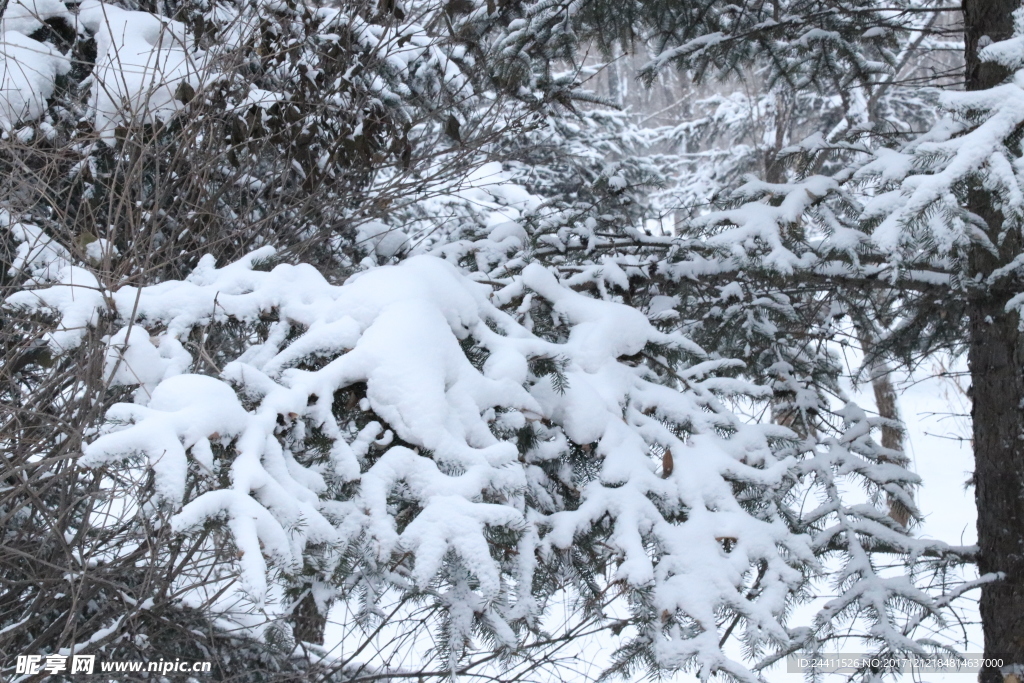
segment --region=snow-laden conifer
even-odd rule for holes
[[[716,126],[730,145],[749,134],[731,109],[669,131],[643,131],[581,90],[584,48],[603,26],[633,27],[657,47],[649,73],[666,64],[737,72],[754,62],[768,85],[750,100],[768,105],[780,87],[800,102],[828,100],[834,86],[874,86],[898,72],[908,21],[861,4],[791,3],[740,15],[723,3],[709,2],[703,15],[672,3],[622,8],[596,3],[356,3],[338,8],[290,3],[175,4],[165,16],[97,2],[44,10],[45,25],[27,26],[52,59],[11,98],[7,168],[43,168],[38,176],[7,175],[5,331],[11,350],[5,397],[46,388],[55,405],[78,406],[73,427],[52,416],[44,439],[27,412],[10,434],[11,467],[46,480],[48,463],[69,463],[69,499],[122,498],[95,523],[73,515],[59,534],[24,521],[20,509],[48,509],[24,488],[4,512],[20,523],[11,532],[75,546],[61,561],[114,569],[81,614],[60,599],[10,632],[24,648],[45,648],[53,624],[71,624],[57,645],[106,652],[169,648],[159,629],[180,619],[202,648],[231,637],[257,671],[334,665],[343,681],[402,673],[373,638],[390,624],[400,644],[434,638],[418,673],[441,677],[494,661],[517,664],[591,629],[617,637],[608,674],[686,670],[747,680],[789,652],[817,651],[849,628],[882,652],[925,652],[934,645],[918,632],[952,597],[924,589],[920,570],[955,562],[972,551],[914,537],[913,476],[902,454],[873,441],[872,430],[893,425],[849,403],[834,347],[860,298],[832,286],[846,280],[871,292],[901,281],[918,287],[938,276],[881,258],[859,216],[852,174],[813,160],[839,149],[841,162],[866,148],[854,139],[872,108],[844,102],[829,133],[789,151],[812,160],[806,168],[740,186],[710,212],[692,210],[675,235],[656,234],[645,221],[673,190],[696,200],[755,166],[756,149],[733,149],[701,179],[676,152]],[[316,647],[331,605],[346,607],[361,638],[353,653],[333,660]],[[825,584],[837,594],[804,623],[791,614]],[[549,635],[547,616],[565,604],[573,608],[565,631]],[[649,200],[668,168],[678,185]],[[90,382],[64,382],[79,361]],[[31,582],[10,604],[34,601]],[[82,538],[98,538],[87,557],[80,552]],[[61,51],[83,57],[66,70]]]
[[[583,294],[536,262],[495,283],[483,284],[440,258],[424,255],[366,271],[337,287],[308,265],[267,266],[269,247],[223,267],[206,257],[188,278],[139,288],[126,285],[74,304],[73,265],[44,239],[21,260],[37,274],[31,288],[8,299],[7,306],[55,315],[56,331],[66,330],[65,310],[87,326],[102,318],[114,320],[104,371],[113,383],[134,386],[134,401],[111,407],[105,428],[83,448],[82,465],[110,468],[137,461],[152,473],[155,502],[171,511],[173,531],[187,535],[222,524],[236,550],[240,589],[255,610],[271,615],[310,588],[321,610],[367,583],[435,604],[442,612],[447,665],[456,669],[481,635],[512,653],[537,630],[552,597],[563,589],[597,602],[622,601],[631,613],[613,671],[692,668],[755,680],[747,666],[722,652],[723,633],[736,631],[754,652],[776,653],[814,646],[814,629],[831,629],[832,618],[867,613],[876,621],[871,633],[885,648],[922,651],[892,611],[905,604],[930,613],[937,605],[905,577],[882,577],[871,558],[875,552],[946,555],[942,543],[915,540],[887,514],[881,498],[845,503],[839,480],[852,478],[914,510],[909,488],[917,480],[869,436],[873,421],[852,403],[836,413],[845,426],[819,439],[777,424],[750,422],[729,406],[767,402],[773,391],[735,376],[742,362],[710,356],[683,334],[661,331],[635,308]],[[786,617],[832,554],[841,558],[840,597],[826,605],[810,632]],[[188,340],[217,334],[228,331],[236,344],[189,352]],[[813,510],[803,502],[808,495],[821,497]]]

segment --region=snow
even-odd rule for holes
[[[962,207],[962,190],[970,181],[983,179],[987,186],[1000,192],[1003,213],[1015,216],[1024,215],[1024,193],[1015,152],[1007,148],[1005,142],[1024,120],[1024,72],[1018,72],[1010,82],[987,90],[970,92],[944,92],[939,101],[950,114],[927,133],[914,139],[902,150],[879,150],[874,153],[875,158],[856,172],[858,178],[876,178],[884,187],[899,186],[879,193],[866,204],[861,218],[880,222],[872,232],[872,239],[882,251],[893,254],[895,258],[911,254],[915,244],[927,243],[938,254],[950,254],[968,243],[988,239],[974,227]],[[984,119],[976,125],[967,125],[964,114],[986,112]],[[998,42],[986,50],[1004,45]]]
[[[30,35],[43,26],[45,22],[57,18],[69,20],[71,15],[66,6],[58,0],[13,0],[6,6],[0,26],[0,32],[14,31],[26,36]]]
[[[126,326],[110,337],[107,343],[107,352],[104,367],[104,373],[111,386],[140,386],[139,395],[149,395],[163,379],[185,372],[192,362],[191,357],[178,340],[165,335],[153,337],[141,326]]]
[[[129,11],[95,0],[87,0],[81,4],[77,18],[81,28],[96,36],[97,58],[93,73],[90,105],[95,111],[95,125],[103,140],[110,144],[114,141],[116,127],[130,121],[149,123],[167,120],[183,106],[180,88],[188,85],[193,92],[201,87],[205,70],[205,53],[193,47],[183,24],[147,12]]]
[[[23,5],[12,3],[12,9],[18,10],[10,20],[4,19],[2,26],[2,43],[0,47],[0,90],[4,95],[0,100],[0,127],[9,132],[16,124],[37,119],[43,114],[48,100],[54,93],[57,78],[68,73],[72,65],[65,56],[50,46],[28,37],[16,28],[32,29],[36,20],[25,10]],[[52,16],[44,3],[41,16]]]
[[[319,605],[343,597],[334,572],[438,601],[455,638],[470,639],[482,621],[502,645],[515,645],[523,623],[542,620],[545,598],[527,590],[539,569],[573,575],[572,550],[594,539],[612,589],[632,592],[636,613],[657,615],[633,635],[650,643],[658,666],[728,672],[739,680],[758,680],[719,640],[723,619],[740,618],[752,649],[798,646],[811,631],[795,627],[789,608],[826,567],[819,557],[833,543],[845,559],[834,598],[803,621],[821,626],[852,606],[879,614],[869,633],[889,648],[921,649],[890,615],[894,602],[926,611],[945,604],[910,581],[909,570],[877,571],[865,546],[880,540],[915,558],[926,552],[955,555],[957,548],[901,528],[876,501],[846,494],[849,481],[914,505],[908,491],[920,480],[871,439],[883,422],[851,402],[831,412],[845,423],[840,434],[810,439],[776,423],[746,419],[744,409],[771,401],[774,389],[742,378],[743,362],[707,353],[679,330],[683,298],[668,286],[638,308],[621,303],[635,279],[664,274],[666,284],[707,275],[730,277],[752,263],[776,274],[887,274],[884,266],[860,267],[858,254],[873,247],[900,256],[923,236],[945,254],[976,238],[952,189],[983,172],[1007,200],[1007,210],[1024,215],[1021,166],[1002,142],[1022,122],[1024,76],[989,92],[946,95],[947,120],[903,149],[880,151],[851,178],[881,183],[860,218],[881,222],[870,235],[829,219],[822,201],[847,192],[840,179],[813,175],[786,184],[750,180],[730,195],[735,207],[695,218],[700,240],[642,236],[636,228],[621,227],[622,245],[665,248],[673,257],[660,262],[635,254],[593,254],[613,243],[599,233],[619,216],[579,220],[567,209],[550,210],[519,182],[515,166],[481,162],[458,183],[417,200],[417,209],[434,218],[454,207],[475,219],[471,238],[422,244],[388,216],[353,223],[365,260],[341,286],[307,263],[262,268],[277,256],[268,246],[226,265],[206,255],[189,277],[145,286],[117,285],[95,274],[119,254],[107,239],[84,244],[84,263],[37,226],[3,219],[18,245],[12,270],[26,280],[4,305],[55,319],[44,340],[57,355],[82,344],[89,330],[103,330],[104,374],[109,387],[131,387],[133,400],[110,407],[102,430],[90,434],[79,463],[87,468],[139,463],[152,473],[157,503],[171,510],[177,534],[220,523],[233,539],[242,591],[260,613],[279,616],[276,598],[295,576],[311,577]],[[36,0],[32,7],[14,2],[4,20],[2,127],[40,119],[69,58],[27,36],[47,18],[73,22],[97,41],[97,63],[89,83],[89,113],[102,139],[113,147],[122,125],[168,121],[211,76],[210,55],[197,48],[179,22],[90,0],[73,16],[53,0]],[[383,62],[400,85],[372,76],[373,89],[388,106],[397,96],[437,98],[413,76],[433,67],[456,94],[471,86],[458,48],[446,54],[420,25],[376,26],[332,8],[316,14]],[[727,314],[779,303],[724,279],[716,295]],[[229,324],[245,329],[241,351],[221,350],[214,363],[194,341]],[[662,51],[651,67],[712,51],[732,37],[714,33]],[[515,42],[545,17],[544,8],[512,23],[503,48],[509,61],[521,54]],[[239,105],[265,112],[290,95],[251,86]],[[598,180],[619,195],[632,189],[632,176],[609,162]],[[724,120],[764,103],[720,97],[715,115]],[[835,32],[808,28],[797,42],[806,49],[840,40]],[[941,286],[951,282],[946,273],[911,268],[906,278]],[[988,47],[986,56],[1010,64],[1018,47],[1008,42]],[[781,359],[769,367],[782,381],[798,384],[793,366]],[[972,129],[958,115],[979,108],[993,115]],[[812,214],[826,224],[824,232],[796,238]],[[804,410],[824,406],[807,390],[792,402]],[[832,143],[820,135],[793,147],[813,150]],[[248,175],[240,181],[258,191],[270,186]],[[581,266],[570,260],[580,249],[593,258]]]
[[[198,375],[180,374],[168,378],[153,389],[147,406],[123,404],[115,405],[108,414],[114,430],[85,447],[81,461],[84,465],[97,465],[138,453],[146,454],[154,472],[156,487],[162,497],[180,506],[185,492],[187,466],[186,451],[202,439],[218,438],[223,439],[239,435],[245,430],[246,417],[230,387],[218,379]],[[130,424],[127,428],[117,429],[117,422]],[[133,377],[122,377],[123,383],[130,383]],[[208,449],[208,440],[203,449]]]
[[[201,87],[206,71],[206,54],[193,46],[183,24],[146,12],[129,11],[97,0],[88,0],[80,5],[78,13],[73,15],[64,4],[53,0],[22,0],[10,4],[0,25],[0,93],[0,127],[8,131],[18,124],[40,119],[55,89],[57,80],[71,71],[71,60],[52,46],[28,37],[48,20],[59,19],[96,37],[98,57],[91,76],[90,99],[96,129],[108,144],[114,140],[116,127],[130,121],[149,123],[167,120],[184,106],[180,89],[185,84],[195,91]]]
[[[1013,71],[1024,67],[1024,10],[1018,9],[1014,13],[1015,35],[1011,38],[984,46],[980,45],[979,58],[984,61],[995,62]]]
[[[408,238],[403,231],[379,221],[370,221],[360,225],[357,229],[357,242],[367,250],[386,260],[398,254],[407,243]]]
[[[94,264],[101,264],[105,258],[112,259],[118,255],[118,249],[108,240],[100,238],[90,242],[85,247],[85,253],[87,260]]]
[[[694,221],[697,225],[722,228],[706,240],[709,245],[720,249],[741,261],[753,256],[762,244],[769,249],[762,259],[767,266],[785,275],[814,265],[793,252],[785,244],[784,231],[788,226],[799,225],[814,203],[838,189],[837,180],[823,176],[811,176],[797,183],[789,184],[771,184],[752,179],[734,192],[737,198],[757,197],[763,195],[782,198],[776,207],[762,201],[750,201],[735,209],[710,212]]]
[[[375,564],[410,557],[408,580],[422,591],[447,573],[453,557],[475,578],[473,593],[484,605],[506,600],[520,614],[534,613],[533,597],[513,590],[534,572],[533,562],[497,562],[488,539],[493,528],[512,535],[522,558],[557,557],[605,518],[612,524],[606,542],[615,560],[615,577],[635,587],[652,586],[652,610],[683,615],[714,635],[721,608],[740,614],[764,639],[788,641],[783,619],[789,598],[807,579],[800,565],[816,566],[814,549],[826,540],[794,532],[778,514],[753,515],[737,500],[734,482],[770,490],[802,471],[831,482],[827,461],[777,454],[770,440],[793,436],[778,425],[746,423],[731,413],[718,396],[764,397],[771,390],[719,374],[737,363],[707,357],[681,334],[658,332],[639,309],[577,293],[540,264],[531,264],[496,292],[438,257],[422,255],[360,273],[337,287],[308,265],[278,265],[268,272],[252,268],[274,255],[268,247],[221,267],[205,257],[186,280],[102,292],[94,279],[95,298],[71,301],[68,254],[27,227],[18,234],[41,245],[21,253],[20,266],[38,273],[39,288],[17,294],[7,303],[56,309],[61,315],[57,335],[70,320],[89,327],[106,310],[121,326],[107,341],[107,373],[114,385],[136,386],[135,403],[111,407],[105,432],[85,447],[82,465],[96,466],[142,455],[153,473],[156,493],[175,510],[174,528],[184,533],[212,519],[224,519],[236,545],[242,586],[254,605],[267,610],[276,571],[292,571],[313,546],[325,548],[328,569],[352,544],[366,544],[366,561]],[[195,329],[231,319],[253,324],[273,312],[266,336],[226,363],[220,378],[193,374],[193,354],[184,344]],[[831,443],[830,452],[847,470],[880,481],[910,481],[897,466],[872,465],[866,415],[850,407],[848,441]],[[570,444],[591,449],[598,476],[579,483],[579,506],[562,510],[557,488],[539,464],[563,457]],[[745,671],[721,652],[714,637],[692,637],[678,630],[658,649],[666,667],[694,657],[706,667]],[[679,348],[694,357],[666,381],[627,361],[654,345]],[[816,515],[849,515],[860,531],[913,547],[913,541],[877,522],[884,512],[833,502]],[[522,315],[542,300],[564,332],[557,341],[539,336],[501,307],[518,296]],[[375,417],[356,433],[337,417],[337,392],[364,385],[359,410]],[[877,602],[897,595],[921,601],[927,598],[861,573],[856,576]],[[332,442],[326,462],[305,459],[303,439],[315,428]],[[416,504],[418,512],[402,529],[390,509],[396,494]],[[561,385],[529,369],[539,359],[557,359],[565,378]],[[762,564],[765,587],[755,598],[747,594],[749,571]],[[537,445],[523,452],[510,435],[528,427],[537,434]],[[359,483],[353,498],[332,498],[332,480]],[[471,341],[489,354],[479,370],[462,346]],[[545,515],[526,504],[529,489],[533,498],[548,501]],[[506,634],[512,627],[496,612],[488,617]],[[685,518],[667,521],[664,509],[686,510]],[[204,484],[186,500],[190,475]],[[663,452],[671,451],[673,470],[660,467]],[[516,238],[517,231],[503,227],[497,238]],[[726,288],[722,295],[742,297],[742,290]],[[722,538],[736,539],[724,551]]]
[[[98,281],[91,271],[71,263],[66,249],[50,238],[36,226],[14,222],[7,227],[19,243],[13,267],[32,274],[21,291],[16,292],[5,300],[6,304],[28,311],[59,312],[60,321],[55,330],[46,333],[44,340],[52,350],[59,353],[78,346],[91,326],[97,324],[99,312],[105,305]],[[5,213],[4,220],[9,220]]]

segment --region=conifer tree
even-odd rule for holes
[[[7,500],[15,552],[41,535],[61,562],[128,572],[90,589],[129,605],[122,614],[46,594],[31,571],[5,592],[3,634],[22,651],[81,647],[121,654],[212,652],[224,670],[242,656],[254,679],[307,675],[352,681],[483,674],[494,665],[552,675],[560,646],[595,630],[618,637],[607,675],[685,671],[749,681],[788,653],[815,652],[852,629],[877,653],[931,652],[935,644],[918,632],[968,586],[926,588],[927,582],[973,552],[913,536],[914,477],[901,454],[872,436],[893,423],[869,416],[844,394],[833,343],[868,306],[894,300],[909,313],[903,337],[927,350],[957,335],[928,321],[936,269],[959,262],[935,250],[905,269],[903,240],[888,255],[872,243],[872,215],[849,187],[876,167],[847,168],[871,148],[860,136],[891,133],[860,99],[842,104],[843,132],[798,146],[790,169],[770,159],[766,181],[749,180],[708,212],[693,212],[676,236],[648,234],[648,194],[671,159],[629,153],[643,133],[583,88],[585,49],[654,46],[646,77],[677,65],[705,78],[759,68],[768,94],[820,102],[852,89],[884,97],[918,23],[914,12],[881,11],[870,1],[763,3],[747,10],[722,2],[535,2],[357,3],[340,8],[298,3],[173,3],[154,13],[97,1],[74,7],[38,2],[5,18],[10,61],[41,66],[6,104],[4,163],[29,175],[5,175],[4,392],[47,395],[45,411],[11,411]],[[87,504],[48,527],[49,508],[108,488],[129,503],[114,526],[92,522]],[[360,645],[336,659],[318,648],[330,607],[348,607]],[[374,639],[390,627],[400,646],[429,636],[434,644],[412,672]],[[803,625],[790,616],[825,581],[837,595]],[[39,500],[16,477],[48,481],[59,467],[67,493]],[[565,630],[548,634],[545,616],[559,599],[577,608]],[[157,635],[179,613],[190,619],[184,646]],[[46,610],[7,630],[37,595],[49,595]],[[81,422],[70,426],[51,413],[73,405]],[[942,161],[914,142],[902,155]],[[720,177],[731,180],[750,159],[735,159]],[[743,644],[744,662],[726,653],[734,639]]]
[[[845,138],[829,141],[812,136],[799,145],[806,161],[785,183],[771,177],[733,190],[734,207],[696,217],[690,229],[713,227],[718,233],[709,242],[733,248],[706,266],[708,244],[697,245],[689,259],[720,278],[768,265],[766,277],[798,286],[836,288],[860,311],[875,309],[879,295],[896,323],[874,350],[909,363],[940,350],[966,352],[971,373],[979,547],[976,559],[984,579],[981,602],[986,656],[1004,660],[1006,667],[984,669],[981,680],[994,682],[1019,673],[1024,654],[1020,649],[1022,578],[1020,543],[1024,533],[1020,493],[1024,487],[1019,444],[1022,431],[1020,328],[1018,312],[1020,242],[1019,131],[1016,74],[1022,63],[1014,26],[1019,1],[964,2],[962,32],[966,49],[965,92],[947,91],[939,99],[944,116],[926,132],[897,145]],[[763,59],[778,79],[792,78],[799,88],[825,89],[829,78],[841,79],[868,99],[883,80],[894,52],[878,40],[898,34],[904,17],[940,9],[906,4],[902,12],[872,15],[872,4],[834,3],[827,17],[816,12],[813,3],[765,3],[760,10],[740,11],[712,1],[690,15],[688,5],[652,15],[650,34],[664,39],[651,68],[671,61],[693,69],[729,68]],[[798,40],[761,41],[786,24],[807,32]],[[838,151],[846,160],[837,171],[818,176]],[[791,10],[798,5],[807,11],[769,17],[769,8]],[[835,48],[829,55],[815,50],[827,42]],[[867,181],[873,192],[859,192]]]

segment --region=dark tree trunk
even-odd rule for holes
[[[1024,341],[1019,329],[1020,317],[1005,310],[1005,304],[1020,288],[1004,285],[991,288],[978,287],[969,294],[969,360],[972,383],[972,414],[975,458],[975,489],[978,518],[979,570],[983,573],[1002,572],[1006,578],[983,586],[980,603],[986,657],[1004,659],[1004,665],[1024,665]],[[1012,12],[1020,6],[1020,0],[964,0],[967,90],[988,89],[1002,82],[1009,74],[1002,66],[978,61],[978,45],[1011,37],[1013,29]],[[1001,248],[998,256],[976,247],[970,257],[971,274],[987,275],[1021,253],[1020,226],[1005,226],[1002,214],[994,207],[991,195],[979,188],[972,193],[968,208],[987,222],[989,238]],[[981,670],[980,683],[1004,683],[1003,672],[994,667]],[[1000,244],[999,235],[1005,228],[1012,229]]]
[[[326,616],[321,613],[312,594],[308,592],[294,608],[291,615],[291,620],[293,627],[293,634],[297,641],[323,645],[326,625]]]
[[[1020,7],[1021,0],[963,0],[966,72],[965,85],[968,90],[978,90],[990,88],[1002,82],[1010,74],[1004,67],[990,62],[982,63],[978,57],[978,50],[990,41],[994,42],[1010,38],[1013,34],[1012,12]],[[988,41],[982,42],[987,37]]]
[[[974,483],[978,518],[979,571],[984,574],[1001,571],[1005,578],[983,586],[980,603],[986,658],[1002,658],[1006,664],[1024,665],[1024,374],[1024,351],[1017,314],[1004,310],[1012,292],[997,290],[971,293],[968,307],[973,436],[975,459]],[[976,250],[971,260],[974,273],[990,274],[993,268],[985,261],[1007,263]],[[980,683],[1004,683],[1004,677],[997,668],[982,671]],[[983,211],[987,204],[971,208],[988,221],[993,210]]]
[[[969,360],[972,379],[972,411],[975,459],[975,489],[978,512],[979,572],[1004,572],[1005,579],[984,585],[980,603],[986,657],[1003,658],[1006,664],[1024,664],[1024,505],[1024,447],[1021,404],[1024,399],[1024,350],[1018,329],[1018,317],[1003,310],[1005,301],[998,297],[987,297],[974,302],[971,307]],[[980,683],[1004,683],[1000,670],[993,668],[982,671]]]

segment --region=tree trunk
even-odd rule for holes
[[[294,606],[290,619],[293,626],[293,635],[297,641],[323,645],[327,618],[321,612],[312,593],[306,593],[298,604]]]
[[[1004,683],[1004,674],[1023,673],[1009,668],[1014,665],[1024,667],[1024,343],[1019,328],[1019,316],[1004,309],[1015,287],[1003,286],[992,288],[977,287],[969,293],[969,354],[975,463],[975,491],[978,514],[979,571],[983,573],[1002,572],[1006,578],[983,586],[980,602],[985,658],[1003,658],[1004,670],[993,667],[983,669],[979,677],[980,683]],[[1020,0],[964,0],[967,90],[988,89],[1002,82],[1009,74],[1003,67],[978,60],[978,49],[989,42],[1010,38],[1013,30],[1012,12],[1020,6]],[[974,247],[970,259],[971,274],[987,275],[1022,252],[1020,232],[1014,228],[1000,244],[999,235],[1004,228],[1002,215],[995,207],[990,194],[978,187],[971,195],[968,208],[987,222],[990,240],[1000,245],[998,256]]]
[[[871,383],[879,416],[895,422],[901,421],[896,391],[891,379],[892,371],[888,364],[881,357],[873,356],[876,337],[868,323],[856,324],[858,339],[865,357],[869,359],[866,371]],[[903,452],[905,447],[903,430],[895,426],[886,425],[881,428],[881,445],[888,449]],[[889,507],[889,516],[905,528],[911,523],[911,512],[894,496],[887,494],[887,503]],[[905,466],[907,458],[898,463]]]
[[[613,48],[611,62],[605,67],[609,99],[613,101],[616,105],[621,106],[625,103],[626,91],[622,70],[622,50],[617,46]]]
[[[965,85],[968,90],[978,90],[990,88],[1002,82],[1009,74],[1005,67],[991,62],[980,62],[978,55],[979,49],[989,43],[1011,38],[1013,34],[1012,12],[1020,7],[1021,0],[963,0],[965,43],[965,60],[966,64]]]
[[[970,337],[969,360],[972,379],[972,412],[975,459],[975,493],[978,512],[979,572],[1005,572],[1005,579],[984,585],[980,605],[986,658],[1003,658],[1005,664],[1024,665],[1024,439],[1021,404],[1024,400],[1024,348],[1018,328],[1018,316],[1005,312],[1003,297],[989,296],[973,301],[970,310]],[[983,669],[979,683],[1004,683],[1003,675],[997,668]]]

